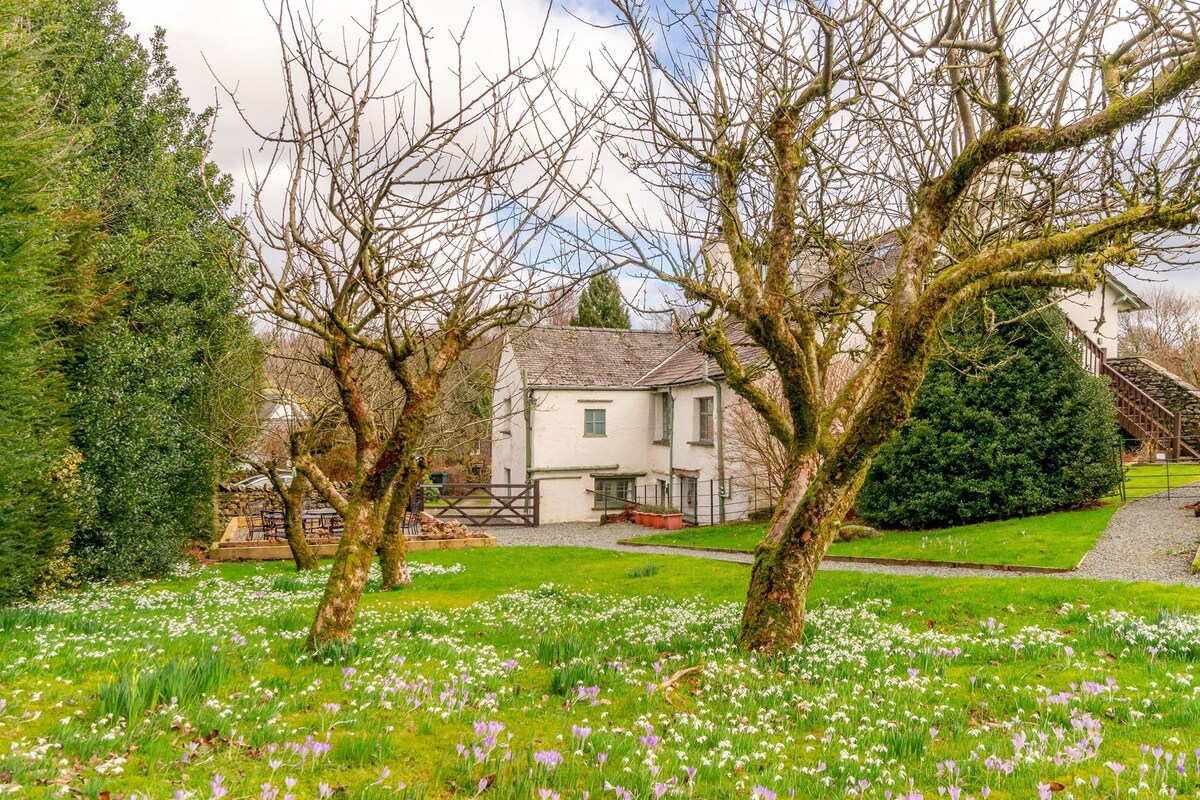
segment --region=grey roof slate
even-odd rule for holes
[[[715,379],[723,378],[722,371],[715,361],[699,352],[693,341],[683,342],[678,334],[670,332],[568,327],[541,327],[522,332],[511,341],[516,359],[529,384],[538,386],[619,387],[652,387],[692,383],[706,376]],[[765,361],[761,350],[744,333],[732,336],[734,349],[743,365],[752,368]]]
[[[720,379],[724,377],[723,371],[714,359],[703,354],[690,342],[681,346],[665,360],[641,378],[636,385],[647,387],[675,385],[695,382],[706,376],[712,379]],[[749,371],[766,364],[766,358],[761,348],[754,344],[745,333],[731,331],[727,335],[740,364]]]
[[[630,387],[681,347],[679,336],[671,332],[569,327],[540,327],[521,332],[510,341],[517,361],[530,385],[553,386],[579,386]]]

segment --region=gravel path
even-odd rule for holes
[[[1180,509],[1182,502],[1151,496],[1128,504],[1114,515],[1104,533],[1076,571],[1052,576],[1184,584],[1200,586],[1200,576],[1190,575],[1190,566],[1200,542],[1200,519]],[[620,539],[644,534],[644,529],[630,524],[615,523],[607,525],[585,522],[545,524],[537,528],[521,527],[497,527],[489,530],[502,546],[577,546],[647,554],[684,555],[747,564],[752,562],[751,555],[665,547],[634,547],[618,544]],[[825,561],[821,569],[917,576],[950,577],[1026,577],[1023,573],[940,567],[890,565]]]
[[[1190,567],[1200,543],[1200,519],[1181,507],[1186,501],[1159,494],[1129,503],[1116,513],[1094,547],[1084,558],[1074,576],[1100,579],[1176,583],[1200,586],[1200,576],[1190,574]]]

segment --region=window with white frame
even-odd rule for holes
[[[601,437],[606,436],[606,409],[585,409],[584,430],[584,435],[590,437]]]
[[[697,399],[698,442],[709,443],[713,442],[714,428],[714,403],[712,397],[702,397]]]
[[[631,476],[614,476],[594,478],[594,508],[611,508],[636,501],[636,478]]]

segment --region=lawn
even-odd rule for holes
[[[1019,519],[983,523],[941,530],[910,532],[886,532],[878,538],[832,544],[829,555],[995,564],[1026,565],[1071,569],[1088,552],[1119,506],[1118,502],[1110,500],[1094,508]],[[765,533],[766,524],[735,523],[725,525],[695,528],[659,535],[633,537],[633,541],[696,547],[706,547],[751,552]]]
[[[830,555],[1030,566],[1070,569],[1090,550],[1121,503],[1115,496],[1092,508],[1011,520],[996,521],[931,531],[888,531],[878,538],[833,544],[829,551]],[[765,524],[735,523],[656,535],[631,537],[633,541],[667,545],[714,548],[750,552],[765,533]],[[1200,465],[1148,465],[1130,467],[1126,477],[1126,497],[1130,500],[1200,480]]]
[[[1136,499],[1147,495],[1183,487],[1200,481],[1200,463],[1184,464],[1163,464],[1137,465],[1128,467],[1125,478],[1125,494],[1127,499]],[[1195,488],[1186,493],[1189,499],[1195,500]]]
[[[945,580],[827,572],[815,584],[805,648],[773,661],[737,653],[733,642],[748,573],[742,564],[564,548],[423,553],[414,562],[414,588],[386,593],[370,587],[354,642],[312,662],[300,645],[324,575],[297,576],[286,564],[210,566],[160,584],[103,587],[0,613],[0,784],[15,797],[301,798],[712,798],[959,797],[1028,798],[1065,786],[1059,797],[1191,795],[1200,781],[1200,697],[1194,667],[1200,656],[1200,594],[1183,589],[1048,578]]]

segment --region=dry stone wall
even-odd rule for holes
[[[1108,360],[1108,364],[1168,409],[1182,413],[1182,427],[1185,436],[1200,436],[1200,390],[1151,361],[1137,357]]]
[[[233,486],[221,486],[218,491],[216,500],[218,521],[221,531],[225,530],[232,519],[238,516],[246,516],[247,511],[256,511],[264,508],[281,509],[282,505],[275,491],[270,488],[249,488]],[[323,508],[328,504],[319,493],[311,489],[305,494],[305,508]]]

